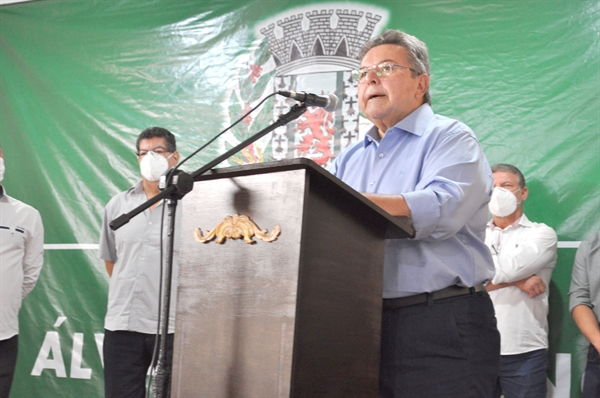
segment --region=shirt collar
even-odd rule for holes
[[[130,195],[134,195],[139,198],[136,200],[141,200],[145,203],[148,200],[143,186],[143,180],[140,180],[138,183],[127,190],[127,194]],[[162,206],[164,199],[160,200],[157,206]]]
[[[430,121],[434,116],[433,111],[428,103],[423,104],[387,131],[395,129],[399,129],[418,136],[422,136]]]
[[[523,213],[519,219],[515,220],[509,227],[513,228],[517,226],[531,227],[534,224],[526,217],[527,216]],[[492,230],[497,227],[496,226],[494,222],[493,219],[488,222],[488,228]]]
[[[399,130],[407,132],[418,136],[422,136],[430,121],[435,115],[429,104],[425,103],[420,106],[406,117],[392,127],[388,129],[387,133]],[[379,132],[376,126],[372,126],[367,132],[363,141],[365,147],[374,142],[380,142]]]
[[[127,192],[128,195],[136,195],[143,194],[145,193],[143,187],[143,181],[141,180],[138,182],[133,186],[128,189]]]
[[[142,179],[131,188],[135,191],[134,192],[139,194],[144,193],[143,183]]]
[[[528,219],[524,213],[523,213],[519,220],[518,221],[519,225],[527,227],[529,227],[533,226],[533,223]]]
[[[374,142],[380,143],[379,142],[381,141],[381,137],[379,135],[378,129],[374,124],[366,133],[363,142],[363,144],[365,147]]]

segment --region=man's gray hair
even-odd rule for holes
[[[383,34],[372,39],[363,46],[359,52],[358,59],[361,61],[369,50],[375,47],[386,44],[393,44],[403,47],[407,50],[409,66],[417,71],[412,73],[414,77],[423,74],[430,75],[430,66],[428,56],[428,50],[426,44],[414,36],[405,33],[397,30],[386,30]],[[431,105],[431,98],[428,87],[424,97],[424,102]]]
[[[518,183],[520,188],[522,189],[526,187],[526,183],[525,178],[520,170],[515,166],[509,164],[505,164],[499,163],[501,164],[496,164],[492,166],[492,171],[493,173],[500,172],[506,172],[511,173],[517,176]]]

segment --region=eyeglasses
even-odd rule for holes
[[[411,70],[414,73],[418,73],[415,69],[408,67],[390,63],[382,63],[372,67],[363,67],[357,70],[352,70],[351,75],[354,81],[361,83],[365,81],[368,74],[370,70],[374,71],[378,77],[385,76],[389,76],[392,72],[394,67]]]
[[[168,148],[160,147],[156,147],[156,148],[149,150],[139,150],[136,154],[137,156],[141,158],[147,155],[148,152],[153,152],[166,157],[166,154],[170,154],[172,152],[167,149]]]

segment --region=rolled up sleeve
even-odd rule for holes
[[[433,240],[443,240],[457,233],[489,199],[493,182],[493,178],[478,142],[468,131],[462,131],[448,136],[435,145],[424,161],[422,177],[413,192],[402,193],[410,210],[416,233],[416,239]]]

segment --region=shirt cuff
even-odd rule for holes
[[[415,239],[421,239],[430,235],[434,230],[438,222],[440,215],[440,207],[436,195],[430,191],[422,190],[402,194],[411,212],[411,216],[415,233]]]

